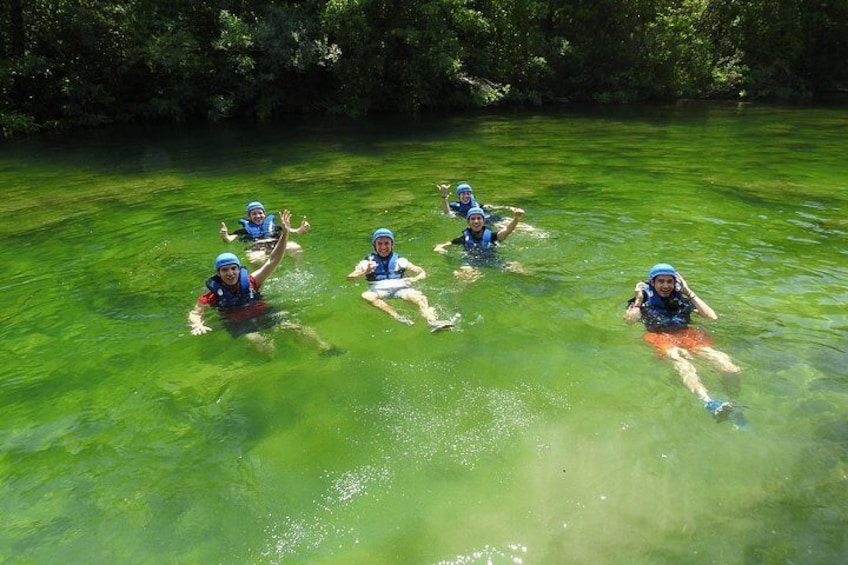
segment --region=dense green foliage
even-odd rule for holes
[[[0,129],[7,135],[60,127],[143,120],[178,121],[243,116],[267,119],[285,113],[334,113],[357,115],[379,112],[411,113],[508,104],[540,104],[565,101],[624,102],[692,97],[808,98],[848,88],[848,0],[318,0],[260,1],[244,0],[4,0],[0,7]]]

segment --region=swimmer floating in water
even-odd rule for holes
[[[516,208],[512,220],[503,228],[496,232],[486,226],[485,214],[482,208],[474,207],[468,210],[467,221],[467,227],[460,236],[435,246],[434,253],[447,254],[449,245],[461,245],[464,249],[466,263],[458,270],[453,272],[455,277],[466,282],[471,282],[479,278],[480,272],[475,266],[482,265],[491,265],[495,257],[495,251],[499,242],[505,241],[514,230],[525,213],[522,209]],[[524,268],[516,262],[510,262],[503,266],[509,271],[519,273],[525,273]]]
[[[272,328],[290,330],[316,343],[321,351],[327,353],[342,352],[325,342],[310,328],[283,320],[283,313],[267,305],[260,294],[261,285],[274,273],[282,258],[286,246],[291,213],[287,210],[280,214],[284,230],[263,265],[250,274],[234,253],[222,253],[216,258],[215,265],[216,273],[205,282],[209,292],[199,297],[194,308],[187,314],[192,335],[202,335],[213,330],[204,322],[204,314],[209,307],[216,308],[220,313],[227,331],[234,337],[243,335],[261,351],[272,352],[275,344],[258,331]]]
[[[219,230],[220,238],[226,242],[232,242],[237,239],[250,244],[246,254],[251,264],[260,264],[264,262],[280,236],[281,228],[275,224],[275,216],[266,214],[264,206],[259,201],[254,201],[247,204],[247,217],[239,220],[242,227],[231,234],[223,221]],[[295,242],[287,241],[285,250],[296,262],[302,254],[302,247]],[[288,228],[288,233],[305,234],[312,228],[305,218],[297,229]]]
[[[455,190],[457,200],[449,201],[450,184],[442,183],[437,185],[441,202],[441,210],[444,215],[452,215],[463,220],[467,218],[468,211],[473,208],[483,209],[486,222],[500,230],[509,224],[510,220],[492,212],[501,211],[508,211],[514,214],[520,209],[512,206],[504,205],[481,204],[476,200],[471,186],[467,183],[459,183]],[[518,223],[515,228],[519,231],[529,233],[541,238],[545,238],[549,235],[525,223]]]
[[[411,287],[413,283],[426,277],[426,271],[394,252],[394,234],[386,228],[380,228],[372,234],[371,240],[374,251],[359,262],[351,273],[347,275],[347,280],[352,281],[364,276],[368,282],[368,289],[361,294],[362,298],[373,306],[387,313],[400,322],[411,325],[413,322],[400,314],[385,301],[390,298],[398,298],[417,304],[421,315],[427,322],[432,332],[452,327],[454,322],[438,319],[426,296],[418,290]],[[408,277],[408,272],[414,276]]]
[[[717,316],[713,309],[692,291],[683,277],[669,264],[661,263],[654,266],[649,273],[648,281],[636,283],[634,298],[630,299],[624,318],[628,325],[641,320],[647,330],[643,339],[653,345],[660,354],[670,359],[688,389],[699,397],[708,412],[718,421],[726,420],[734,411],[734,406],[729,402],[712,398],[698,376],[695,366],[691,362],[693,354],[708,361],[724,373],[735,374],[740,371],[727,354],[713,348],[711,339],[704,331],[689,327],[691,313],[694,312],[710,320],[716,320]]]

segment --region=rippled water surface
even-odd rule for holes
[[[7,141],[0,145],[0,255],[4,269],[0,374],[0,563],[275,563],[368,564],[835,563],[848,560],[848,378],[848,285],[848,110],[723,105],[481,116],[410,121],[312,122],[277,126],[95,131],[60,138]],[[221,250],[242,251],[216,237],[220,221],[234,227],[247,202],[256,199],[310,220],[313,232],[295,238],[305,251],[297,266],[287,259],[263,290],[268,301],[346,352],[330,357],[288,331],[272,333],[272,354],[229,336],[213,315],[209,335],[190,336],[185,318]],[[697,363],[708,389],[743,406],[750,430],[714,423],[676,375],[620,317],[633,286],[658,261],[672,262],[721,317],[704,326],[743,369],[738,384]],[[440,216],[435,183],[469,181],[481,202],[522,206],[537,233],[516,232],[499,250],[505,261],[521,261],[527,275],[489,269],[469,286],[451,278],[460,256],[433,254],[433,246],[460,234],[461,221]],[[404,327],[359,299],[363,286],[344,277],[369,250],[369,234],[379,226],[394,229],[398,251],[429,272],[420,287],[443,316],[460,315],[454,330],[431,335],[422,319]]]

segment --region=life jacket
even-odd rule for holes
[[[643,302],[640,310],[642,314],[641,319],[646,328],[650,331],[674,331],[687,327],[691,321],[691,313],[696,309],[690,300],[679,291],[675,289],[668,298],[663,298],[654,291],[653,287],[646,283],[647,287],[643,292]]]
[[[479,239],[475,238],[471,232],[470,228],[466,228],[463,232],[465,243],[465,250],[470,251],[474,250],[478,251],[486,249],[493,249],[496,244],[493,231],[484,226],[482,235]]]
[[[247,233],[250,239],[262,239],[276,237],[277,233],[277,227],[274,223],[275,215],[267,215],[260,226],[247,219],[239,219],[239,222]]]
[[[468,210],[474,207],[480,207],[475,198],[472,196],[469,202],[466,205],[459,201],[453,201],[449,203],[451,211],[465,219],[467,215]]]
[[[218,297],[217,307],[224,310],[238,308],[257,302],[261,297],[259,291],[251,286],[249,278],[248,271],[245,267],[241,267],[239,277],[238,285],[240,290],[239,294],[235,294],[224,284],[219,275],[215,275],[209,278],[206,282],[206,287]]]
[[[375,261],[377,265],[373,272],[366,275],[366,280],[371,282],[389,279],[401,279],[405,273],[405,269],[399,269],[397,264],[400,257],[395,251],[388,257],[384,258],[375,253],[370,254],[364,259]]]

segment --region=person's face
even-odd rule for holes
[[[468,225],[472,232],[479,232],[484,228],[485,224],[485,220],[483,216],[479,214],[475,214],[467,218]]]
[[[378,237],[375,241],[374,246],[376,253],[381,257],[386,257],[390,255],[392,251],[393,245],[392,240],[388,237]]]
[[[231,286],[235,286],[238,281],[240,271],[240,267],[235,264],[230,264],[219,268],[217,272],[219,276],[226,285]]]
[[[661,297],[666,298],[672,294],[675,288],[676,278],[671,275],[658,275],[653,280],[653,285],[656,291]]]
[[[459,194],[459,201],[464,204],[466,204],[470,202],[472,193],[468,191],[464,191]]]
[[[261,224],[264,220],[266,216],[265,210],[260,208],[256,208],[251,210],[249,214],[249,218],[252,223],[257,224]]]

